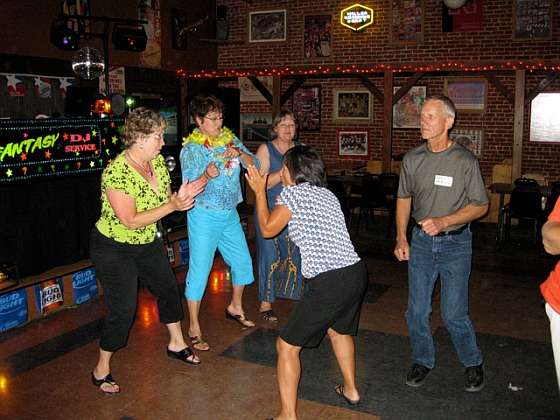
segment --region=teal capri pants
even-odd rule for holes
[[[186,284],[185,295],[188,300],[201,301],[206,287],[213,262],[216,249],[220,252],[226,264],[230,266],[233,286],[251,284],[254,280],[252,261],[245,236],[241,225],[239,216],[236,209],[226,210],[209,209],[196,206],[187,213],[187,221],[189,245],[189,266],[186,278]]]

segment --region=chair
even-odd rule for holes
[[[514,186],[530,186],[539,187],[539,183],[535,179],[523,177],[519,177],[521,178],[518,178],[513,182]]]
[[[511,219],[514,218],[521,220],[527,219],[533,221],[533,233],[534,241],[538,242],[540,226],[543,220],[542,197],[538,184],[536,186],[526,181],[522,181],[516,185],[512,191],[509,203],[503,206],[500,211],[499,222],[499,242],[502,242],[503,238],[504,227],[505,225],[505,237],[509,240],[511,227]]]
[[[350,216],[349,210],[348,199],[345,186],[341,181],[333,180],[328,180],[328,188],[337,198],[339,202],[347,224],[349,220]]]
[[[383,173],[378,176],[365,175],[362,185],[362,194],[359,201],[359,212],[357,224],[357,232],[359,232],[360,223],[364,216],[369,217],[374,222],[375,211],[383,211],[387,213],[388,217],[388,221],[386,235],[389,239],[395,218],[396,204],[399,176],[393,173]]]
[[[544,220],[546,220],[554,208],[556,202],[560,196],[560,181],[555,181],[550,183],[550,193],[546,200],[546,204],[544,212]]]

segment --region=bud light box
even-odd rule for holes
[[[0,296],[0,332],[4,332],[12,328],[14,328],[27,322],[28,317],[27,298],[26,292],[23,289],[6,294]]]
[[[98,295],[98,289],[96,279],[95,271],[92,267],[88,269],[77,272],[72,275],[72,283],[74,299],[74,303],[79,305],[89,300]]]
[[[37,310],[43,315],[47,315],[60,308],[64,305],[63,282],[62,278],[55,279],[52,279],[34,286]]]

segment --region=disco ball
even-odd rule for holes
[[[466,0],[443,0],[444,4],[449,8],[452,9],[456,9],[462,7],[468,1]]]
[[[165,159],[166,164],[169,172],[173,172],[175,169],[177,165],[175,158],[172,156],[167,156]]]
[[[105,66],[103,56],[97,49],[87,47],[83,47],[74,55],[72,63],[72,69],[78,77],[89,80],[97,78],[103,73]]]

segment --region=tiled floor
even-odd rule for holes
[[[301,419],[560,419],[560,408],[549,339],[548,324],[537,287],[555,262],[520,229],[504,247],[498,249],[493,242],[494,225],[476,225],[474,268],[471,287],[471,314],[485,358],[487,386],[480,394],[468,394],[462,390],[463,370],[456,358],[450,339],[440,319],[437,289],[434,298],[433,328],[438,348],[438,364],[423,387],[414,390],[404,385],[404,377],[411,361],[404,315],[407,297],[406,264],[397,262],[392,256],[392,242],[385,240],[382,222],[361,229],[355,240],[359,252],[368,264],[370,286],[363,309],[357,344],[358,381],[362,394],[362,404],[352,409],[333,394],[340,377],[327,339],[316,349],[303,351],[303,367],[298,414]],[[278,325],[259,320],[256,328],[245,330],[223,316],[231,292],[226,268],[218,258],[202,306],[202,324],[205,338],[212,346],[211,352],[198,352],[203,364],[197,367],[186,366],[165,356],[166,330],[159,324],[154,300],[148,292],[142,292],[136,320],[127,347],[118,352],[113,359],[113,375],[121,384],[122,394],[112,397],[104,395],[92,386],[89,375],[97,357],[97,342],[104,306],[101,299],[56,314],[0,335],[0,419],[264,419],[277,413],[279,402],[276,383],[274,340],[294,303],[280,300],[275,307],[281,318]],[[245,307],[250,318],[257,319],[257,286],[253,285],[246,290]],[[184,272],[178,272],[178,279],[183,280]]]

